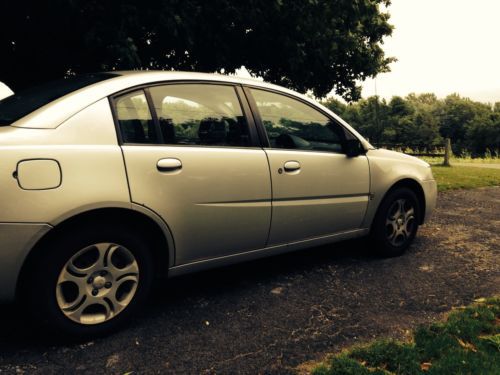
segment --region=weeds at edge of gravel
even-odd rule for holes
[[[329,358],[315,367],[312,371],[314,375],[413,374],[500,374],[500,296],[491,298],[477,300],[473,305],[452,310],[444,322],[435,323],[429,326],[422,326],[416,329],[410,342],[381,339],[365,345],[355,346]],[[296,369],[301,370],[300,366]]]

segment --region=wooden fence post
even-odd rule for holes
[[[451,142],[450,138],[446,138],[445,141],[445,152],[443,165],[446,166],[451,166],[450,162],[451,152],[452,154],[451,146]]]

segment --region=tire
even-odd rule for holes
[[[24,304],[32,315],[42,321],[43,325],[52,333],[79,340],[108,334],[124,324],[134,315],[147,296],[153,280],[153,264],[149,247],[131,228],[122,226],[105,226],[101,227],[72,228],[60,234],[44,245],[37,262],[31,268],[28,277]]]
[[[372,225],[370,237],[376,247],[377,254],[384,257],[393,257],[402,255],[413,241],[417,233],[419,220],[421,215],[419,202],[415,193],[410,188],[401,187],[390,191],[380,205]]]

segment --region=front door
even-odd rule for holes
[[[153,210],[165,220],[174,237],[176,265],[223,256],[264,247],[267,239],[271,217],[271,187],[268,164],[265,152],[255,145],[252,134],[240,104],[236,88],[229,85],[201,84],[186,83],[154,86],[129,93],[114,99],[115,111],[119,124],[132,201]]]
[[[273,189],[272,225],[268,244],[272,245],[296,241],[359,229],[364,217],[369,197],[369,169],[367,157],[363,155],[348,158],[344,152],[344,143],[347,138],[353,137],[344,127],[307,103],[289,96],[258,89],[250,89],[250,97],[254,102],[261,122],[269,140],[269,147],[265,149],[269,160]]]

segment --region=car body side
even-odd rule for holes
[[[61,226],[76,218],[99,213],[105,217],[107,212],[116,214],[116,210],[146,218],[164,238],[164,254],[160,267],[173,276],[202,269],[275,254],[368,234],[377,209],[386,193],[394,186],[404,184],[413,188],[424,200],[423,210],[426,217],[432,212],[436,201],[436,186],[427,163],[405,155],[383,150],[376,150],[353,129],[335,114],[306,97],[300,97],[344,126],[360,140],[366,150],[370,173],[370,197],[361,226],[356,230],[281,244],[186,264],[176,264],[176,253],[175,238],[166,220],[149,207],[132,199],[123,152],[118,138],[109,99],[112,95],[132,87],[161,82],[189,81],[216,82],[259,87],[299,97],[296,93],[279,87],[252,80],[244,80],[232,77],[199,74],[154,72],[156,73],[131,73],[84,88],[57,100],[37,110],[9,126],[0,127],[0,186],[2,190],[0,197],[0,286],[0,301],[12,300],[15,296],[20,275],[26,262],[36,251],[37,245]],[[44,175],[44,169],[52,168],[56,160],[61,170],[61,182],[57,187],[41,185],[32,189],[23,185],[18,174],[20,161],[26,161]]]

